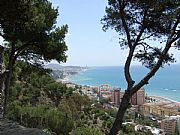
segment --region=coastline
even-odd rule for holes
[[[77,84],[71,81],[70,76],[68,76],[62,79],[58,79],[55,81],[60,82],[65,84],[69,83],[67,84],[71,84],[79,86],[86,87],[87,86],[89,89],[89,87],[93,88],[98,87],[100,86],[87,85],[85,85]],[[147,97],[153,98],[157,100],[169,102],[174,103],[180,103],[180,102],[166,97],[153,95],[149,95],[148,93],[145,93],[149,96]],[[103,85],[102,83],[101,85]]]
[[[163,100],[169,102],[176,103],[180,103],[180,102],[164,97],[160,96],[148,96],[154,98],[157,100]]]
[[[122,67],[89,67],[84,70],[84,69],[74,75],[69,75],[63,79],[57,81],[61,81],[64,83],[70,83],[78,85],[85,86],[98,87],[104,84],[109,84],[112,88],[114,87],[123,89],[126,88],[126,83],[123,77],[124,77],[122,71],[121,73]],[[179,68],[175,65],[175,69],[173,68],[168,69],[163,69],[151,80],[150,81],[149,85],[148,85],[144,87],[147,94],[150,96],[162,97],[172,101],[180,102],[179,94],[178,94],[180,89],[178,84],[178,80],[180,80],[180,77],[178,76],[179,70],[175,70]],[[137,66],[134,68],[137,69],[132,71],[133,76],[138,82],[138,78],[142,78],[141,77],[145,72],[141,67]],[[168,70],[172,70],[170,75],[167,74]]]

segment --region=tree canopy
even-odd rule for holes
[[[0,27],[1,31],[0,34],[4,39],[4,40],[9,42],[8,46],[14,53],[14,59],[19,58],[24,59],[28,61],[33,60],[36,62],[40,59],[49,61],[50,60],[55,59],[59,62],[66,62],[66,57],[65,52],[67,49],[65,42],[65,35],[67,32],[67,25],[60,27],[55,26],[58,13],[58,9],[55,9],[52,5],[48,0],[19,0],[15,1],[11,0],[2,0],[0,3]]]
[[[103,30],[107,30],[109,28],[115,29],[120,35],[120,46],[123,48],[129,48],[134,51],[133,57],[143,63],[146,67],[151,68],[156,64],[159,57],[162,53],[162,48],[164,45],[163,43],[167,41],[168,38],[171,38],[171,42],[176,46],[173,47],[179,47],[179,30],[178,26],[179,22],[179,0],[164,0],[160,1],[154,0],[150,1],[140,0],[131,1],[133,0],[108,0],[109,5],[106,9],[106,14],[102,20],[103,26]],[[174,62],[174,58],[168,52],[163,60],[163,63]],[[157,44],[155,45],[147,40],[157,40],[163,45]]]
[[[78,128],[72,132],[72,135],[103,135],[101,134],[103,133],[98,130],[94,128],[85,128],[81,127],[83,128]]]
[[[52,3],[47,0],[1,0],[0,3],[0,35],[6,42],[5,46],[7,50],[8,60],[6,69],[9,71],[6,78],[5,83],[5,96],[4,109],[6,113],[6,107],[8,99],[9,92],[9,88],[13,72],[13,67],[17,59],[19,60],[23,60],[29,63],[33,64],[37,66],[41,65],[45,61],[56,60],[59,62],[66,62],[66,57],[67,46],[65,42],[65,35],[69,26],[65,25],[61,27],[56,27],[56,21],[58,14],[58,10],[52,6]]]
[[[145,85],[148,84],[149,80],[153,77],[160,67],[163,67],[164,64],[175,62],[175,58],[168,52],[172,48],[180,48],[180,26],[179,22],[180,18],[180,2],[177,0],[153,0],[149,1],[143,0],[108,0],[108,5],[106,8],[106,15],[102,18],[103,30],[105,31],[110,28],[114,30],[119,33],[120,47],[123,49],[128,49],[127,60],[126,58],[124,69],[124,73],[127,84],[127,88],[124,95],[120,106],[115,120],[113,125],[110,131],[109,135],[113,135],[117,134],[120,128],[122,128],[123,117],[127,108],[132,95]],[[138,82],[135,82],[134,78],[131,75],[130,69],[133,58],[139,61],[146,67],[150,69],[148,73]],[[151,42],[151,40],[156,40],[156,42]]]

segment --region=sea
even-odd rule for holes
[[[151,79],[148,84],[144,86],[147,95],[152,96],[159,96],[167,98],[176,101],[180,102],[180,65],[176,64],[172,65],[163,67],[165,68],[160,68],[156,74]],[[112,87],[117,87],[122,89],[125,90],[127,86],[127,84],[125,80],[123,67],[119,66],[109,66],[104,67],[89,67],[88,69],[70,77],[70,81],[77,84],[81,85],[98,86],[102,85],[103,84],[108,84]],[[146,68],[141,66],[132,66],[131,69],[131,73],[133,78],[136,83],[142,79],[142,77],[148,73],[149,69]]]

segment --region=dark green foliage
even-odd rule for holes
[[[25,126],[43,129],[50,129],[50,131],[54,132],[60,135],[66,132],[68,133],[74,129],[74,125],[78,125],[84,117],[80,118],[80,115],[84,115],[84,108],[90,105],[90,101],[87,96],[83,96],[77,93],[73,93],[74,89],[69,89],[63,84],[57,82],[53,79],[42,69],[34,68],[34,66],[27,63],[23,63],[22,61],[17,62],[14,74],[14,79],[12,85],[10,89],[12,91],[10,95],[10,101],[8,105],[8,112],[6,116],[10,119],[16,121]],[[24,73],[27,69],[32,71]]]
[[[113,109],[108,109],[107,112],[110,116],[115,118],[116,117],[117,111]]]
[[[75,123],[71,120],[73,119],[66,119],[65,114],[59,111],[55,108],[54,108],[47,106],[37,106],[39,107],[25,106],[23,107],[19,105],[14,103],[10,106],[13,107],[13,111],[8,113],[10,119],[11,119],[18,122],[22,125],[27,126],[25,127],[36,128],[44,129],[48,128],[52,131],[58,134],[63,134],[66,127],[67,132],[70,132],[73,128],[73,124]]]
[[[73,131],[71,135],[103,135],[103,133],[98,130],[94,128],[77,128],[77,129]]]
[[[125,124],[127,125],[123,125],[122,131],[122,135],[125,135],[123,134],[128,135],[146,135],[146,133],[142,132],[137,132],[134,130],[134,126],[129,124]]]
[[[152,120],[148,117],[142,117],[144,118],[136,119],[137,123],[142,124],[140,125],[145,125],[155,127],[159,126],[158,125],[157,121],[154,121]]]
[[[142,61],[142,64],[146,66],[146,67],[151,69],[153,66],[154,65],[155,65],[157,61],[156,62],[157,58],[161,57],[160,56],[162,51],[163,50],[155,47],[154,48],[150,48],[148,49],[149,51],[140,50],[140,52],[135,55],[135,58],[139,60],[141,63]],[[164,63],[170,63],[168,62],[173,63],[175,62],[175,59],[174,59],[172,54],[167,54],[164,60]]]
[[[180,11],[179,7],[180,5],[180,1],[176,0],[160,0],[162,1],[154,0],[149,1],[145,0],[108,0],[108,5],[106,8],[106,14],[101,21],[103,25],[103,30],[105,31],[110,28],[115,30],[120,35],[119,39],[121,49],[128,49],[127,60],[126,58],[124,69],[124,73],[127,84],[127,88],[124,95],[115,120],[111,129],[108,135],[113,135],[117,134],[122,127],[123,118],[127,109],[129,106],[129,102],[134,93],[136,93],[140,88],[149,83],[149,80],[155,75],[159,68],[164,66],[164,64],[168,64],[174,62],[173,54],[169,53],[170,49],[174,47],[179,48],[180,36],[180,31],[179,27],[180,21]],[[130,70],[133,58],[139,61],[145,66],[150,69],[148,73],[144,75],[140,81],[136,82],[131,74]],[[151,40],[156,41],[155,43]]]
[[[8,112],[6,116],[10,119],[18,122],[22,125],[29,127],[44,129],[61,135],[65,133],[65,131],[68,133],[77,128],[86,127],[86,128],[93,127],[97,127],[94,125],[99,125],[98,119],[93,117],[93,113],[97,112],[98,117],[104,121],[111,118],[105,114],[104,110],[92,109],[90,99],[86,95],[82,95],[78,93],[74,93],[72,88],[68,88],[63,84],[57,82],[53,79],[42,69],[34,68],[34,66],[29,64],[18,61],[16,64],[14,75],[11,88],[10,101],[8,107]],[[97,129],[93,129],[98,131],[99,127]],[[105,123],[105,129],[107,124]],[[29,72],[24,72],[27,70]],[[94,131],[91,132],[94,133]]]
[[[149,68],[152,68],[156,63],[162,53],[162,45],[152,45],[151,42],[146,42],[149,40],[157,40],[161,43],[166,42],[168,37],[174,28],[175,26],[176,31],[171,38],[175,41],[176,46],[178,46],[180,33],[176,23],[180,18],[180,12],[179,8],[180,2],[177,0],[165,0],[161,1],[153,0],[149,1],[141,0],[132,1],[134,0],[127,1],[121,0],[108,0],[109,5],[106,9],[106,14],[102,20],[103,28],[105,31],[109,28],[115,29],[120,35],[120,46],[123,48],[132,47],[134,46],[136,50],[133,57],[139,60],[144,65]],[[167,53],[164,58],[163,63],[174,62],[173,55]]]
[[[16,63],[17,59],[23,60],[39,68],[43,63],[45,61],[57,60],[59,62],[65,62],[67,57],[65,53],[67,51],[67,47],[65,41],[65,35],[67,32],[68,26],[66,25],[59,27],[55,26],[58,13],[58,9],[55,9],[52,5],[48,0],[1,0],[0,3],[0,35],[6,42],[7,56],[7,67],[8,73],[5,82],[5,91],[4,110],[4,114],[6,114],[6,107],[9,100],[9,94],[11,94],[9,90],[15,63]]]
[[[44,98],[44,102],[43,100],[43,96],[50,99],[49,100],[49,103],[53,102],[55,106],[57,106],[62,98],[65,97],[70,96],[74,90],[75,89],[70,89],[65,86],[66,85],[59,83],[61,82],[57,82],[47,74],[45,70],[40,68],[34,67],[33,65],[19,61],[16,65],[15,71],[14,74],[16,77],[12,77],[15,78],[11,87],[11,92],[10,97],[14,100],[16,99],[21,101],[25,104],[31,103],[35,104],[41,100],[42,104],[48,102]],[[40,100],[39,97],[42,97]]]
[[[0,35],[7,41],[11,44],[8,45],[13,49],[11,52],[14,51],[14,57],[20,57],[25,59],[28,61],[33,59],[37,63],[42,56],[46,60],[56,59],[58,61],[65,61],[66,57],[65,52],[67,49],[64,39],[67,32],[67,25],[63,26],[60,28],[55,28],[56,19],[58,15],[58,10],[53,8],[51,3],[46,0],[30,0],[32,1],[19,0],[15,1],[11,0],[2,0],[0,3],[0,10],[1,8],[0,17],[0,22],[2,31]]]

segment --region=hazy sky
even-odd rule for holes
[[[68,24],[69,28],[69,33],[66,38],[66,41],[68,46],[68,50],[67,54],[68,56],[67,65],[96,66],[103,66],[122,65],[126,56],[126,52],[121,50],[118,44],[118,35],[112,29],[107,32],[102,31],[102,25],[100,21],[103,16],[105,15],[105,11],[106,1],[104,0],[53,0],[53,5],[58,6],[59,6],[59,14],[60,14],[58,18],[57,25],[60,26],[63,24]]]
[[[66,41],[69,49],[67,53],[68,59],[66,65],[97,66],[106,66],[123,65],[127,55],[127,50],[121,50],[118,43],[118,34],[113,31],[115,30],[109,30],[106,32],[102,31],[102,25],[100,21],[105,14],[105,8],[108,0],[52,0],[54,6],[59,6],[59,16],[57,21],[57,25],[60,26],[63,24],[68,24],[69,28],[69,33],[67,34]],[[175,52],[179,64],[180,61],[180,52]],[[133,63],[137,65],[137,62]]]
[[[68,57],[66,65],[95,66],[114,66],[123,65],[127,55],[127,50],[121,50],[118,43],[118,34],[113,30],[109,30],[106,32],[102,31],[102,25],[100,21],[105,14],[105,8],[107,4],[107,0],[52,0],[54,6],[59,8],[59,15],[57,21],[57,26],[61,26],[64,24],[68,24],[69,28],[69,32],[66,37],[66,42],[68,46],[68,51],[67,53]],[[180,63],[180,53],[176,51],[176,58],[178,58],[178,63]],[[137,64],[137,62],[134,63]],[[1,38],[0,41],[1,43]]]

